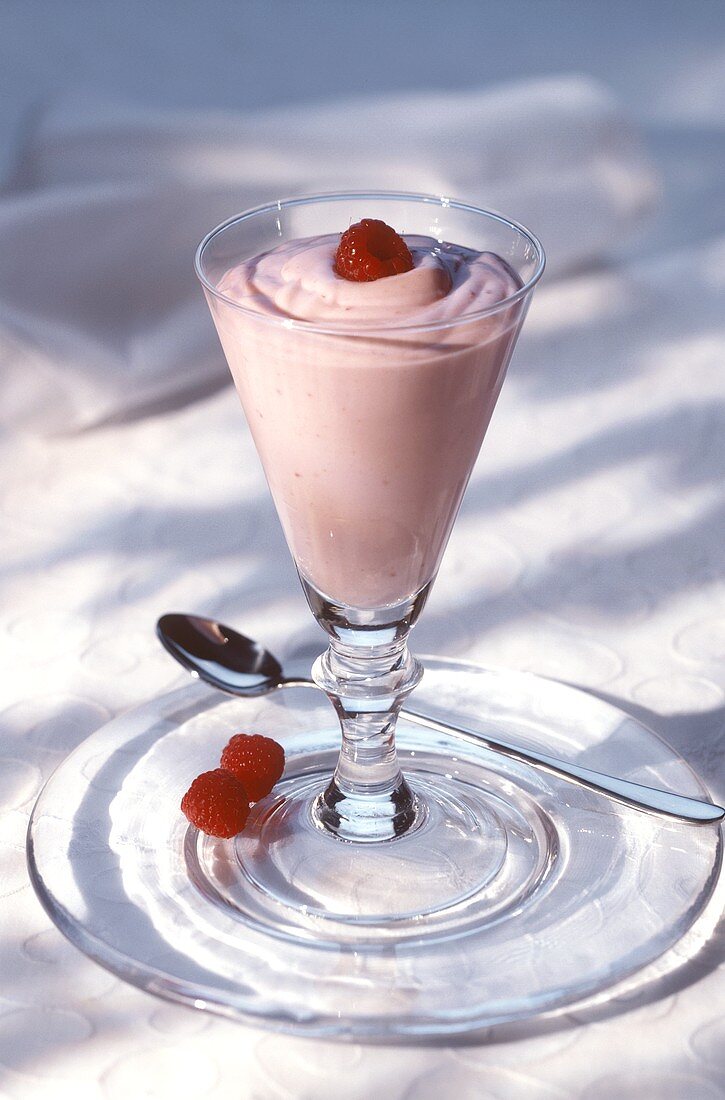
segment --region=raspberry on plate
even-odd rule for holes
[[[269,793],[283,774],[285,763],[285,753],[281,745],[272,739],[261,735],[250,735],[241,733],[233,736],[222,752],[220,764],[242,783],[252,802],[258,801]]]
[[[410,271],[414,265],[412,256],[403,238],[391,227],[379,219],[362,219],[342,234],[335,256],[334,270],[340,276],[351,281],[372,281],[388,276]]]
[[[190,822],[203,832],[209,835],[222,838],[231,838],[242,830],[248,818],[250,809],[248,792],[240,780],[222,768],[201,773],[193,782],[181,801],[181,809]]]

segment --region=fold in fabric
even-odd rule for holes
[[[255,203],[318,190],[382,188],[440,193],[496,209],[531,226],[547,248],[550,275],[599,259],[639,227],[658,189],[637,135],[606,90],[583,78],[565,77],[461,94],[414,94],[243,115],[177,114],[67,100],[46,112],[29,137],[11,179],[0,200],[0,370],[0,424],[43,434],[73,431],[116,418],[187,401],[225,382],[227,373],[192,269],[193,252],[201,236],[218,222]]]

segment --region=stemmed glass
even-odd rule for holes
[[[341,751],[331,779],[303,774],[289,782],[283,798],[259,808],[247,831],[260,839],[243,863],[256,888],[285,906],[316,907],[331,919],[367,918],[380,927],[406,913],[444,913],[477,891],[511,847],[499,822],[471,784],[417,768],[414,759],[402,774],[395,743],[396,719],[404,700],[422,679],[422,666],[407,648],[408,636],[426,602],[544,261],[542,246],[528,230],[501,216],[447,198],[401,193],[339,193],[275,202],[236,216],[210,232],[197,250],[196,265],[310,609],[330,638],[328,650],[314,663],[313,678],[333,702],[341,727]],[[385,315],[385,281],[350,285],[348,293],[368,296],[366,321],[350,324],[344,307],[320,324],[279,312],[261,311],[254,300],[229,295],[225,278],[235,266],[290,240],[340,232],[363,217],[384,219],[402,234],[424,235],[443,251],[449,243],[500,256],[510,268],[518,288],[506,298],[422,325]],[[405,907],[389,888],[393,852]],[[355,847],[357,872],[354,884],[342,871],[352,865],[343,841]],[[436,890],[420,885],[421,872]]]

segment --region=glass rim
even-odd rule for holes
[[[364,190],[316,193],[271,201],[248,209],[225,219],[204,236],[196,250],[194,261],[195,272],[204,289],[216,299],[254,319],[288,329],[333,335],[338,334],[354,335],[379,331],[437,331],[476,321],[499,312],[526,298],[541,278],[546,264],[545,252],[538,238],[522,224],[499,213],[445,196],[426,193],[383,190],[377,191]],[[208,245],[229,227],[266,213],[278,212],[284,209],[330,201],[358,200],[366,198],[399,201],[412,201],[484,216],[516,232],[530,243],[535,252],[536,264],[533,274],[516,292],[485,308],[455,317],[433,322],[392,324],[384,322],[361,325],[357,324],[320,323],[262,313],[220,292],[207,277],[203,268],[203,254]]]

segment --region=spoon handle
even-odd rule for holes
[[[720,821],[725,815],[725,808],[695,798],[684,796],[604,774],[530,749],[526,750],[487,734],[457,725],[453,726],[406,707],[400,712],[403,716],[419,725],[444,733],[454,733],[464,741],[479,746],[483,745],[498,753],[558,776],[577,785],[594,789],[617,801],[635,808],[674,818],[693,824],[706,824]]]

